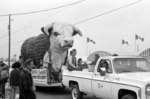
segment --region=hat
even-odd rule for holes
[[[21,66],[22,65],[18,62],[16,62],[12,64],[12,68],[20,68]]]

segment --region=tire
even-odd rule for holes
[[[82,99],[82,95],[83,96],[80,91],[78,85],[73,85],[71,86],[72,88],[71,93],[72,99]]]
[[[121,99],[136,99],[135,95],[131,94],[126,94],[122,96]]]

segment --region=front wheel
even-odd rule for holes
[[[120,98],[123,99],[136,99],[135,95],[129,94],[125,94],[127,95],[124,95]]]
[[[82,99],[82,95],[80,91],[78,86],[77,85],[73,85],[72,88],[71,92],[72,98],[73,99]]]

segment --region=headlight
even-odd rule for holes
[[[148,95],[150,95],[150,85],[149,83],[146,87],[146,91],[145,89],[146,95],[150,96]]]

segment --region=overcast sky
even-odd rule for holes
[[[129,7],[123,8],[117,11],[94,19],[83,23],[75,25],[83,32],[84,37],[78,37],[80,36],[75,37],[74,48],[77,48],[79,57],[85,57],[90,52],[98,50],[107,51],[112,53],[127,54],[135,54],[134,46],[135,42],[135,33],[139,35],[144,38],[144,42],[136,42],[139,46],[140,51],[146,48],[150,48],[150,38],[149,40],[150,32],[150,10],[149,12],[150,6],[150,0],[140,0],[140,2]],[[37,35],[41,33],[40,28],[45,25],[55,21],[59,22],[59,21],[73,24],[77,22],[96,15],[103,13],[137,1],[138,0],[87,0],[75,5],[64,8],[36,14],[28,15],[13,16],[11,21],[12,25],[11,31],[12,37],[12,46],[11,55],[17,54],[19,56],[21,45],[25,39],[29,38],[29,37]],[[18,13],[34,11],[53,8],[53,7],[57,7],[61,5],[67,4],[78,1],[80,0],[0,0],[0,14],[5,14]],[[8,17],[0,17],[0,57],[8,57],[8,32],[7,28],[8,22]],[[87,45],[85,41],[85,37],[89,37],[97,43],[95,45],[89,44],[87,53]],[[128,41],[130,45],[121,45],[121,40],[124,39]]]

